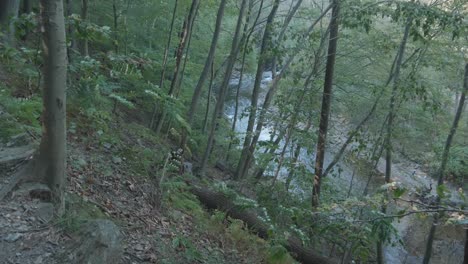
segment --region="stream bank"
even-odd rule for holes
[[[393,224],[403,244],[397,243],[393,246],[387,245],[384,248],[385,263],[398,264],[421,263],[424,254],[427,236],[432,222],[432,217],[426,215],[416,214],[394,220]],[[374,173],[369,185],[370,194],[384,184],[385,159],[378,160],[376,171],[364,171],[351,162],[347,162],[342,159],[336,166],[340,168],[337,175],[327,177],[332,185],[340,186],[339,189],[346,190],[352,182],[352,190],[351,195],[357,197],[361,196],[368,181],[369,174]],[[465,231],[462,226],[440,225],[437,230],[433,248],[432,264],[454,264],[463,262]],[[418,200],[418,195],[421,190],[430,190],[427,195],[436,196],[436,189],[431,187],[438,185],[419,164],[411,161],[404,161],[392,164],[392,180],[401,184],[407,191],[402,198],[409,200]],[[236,130],[242,142],[247,126],[248,116],[240,113],[247,113],[250,105],[250,96],[254,81],[252,77],[246,74],[240,87],[239,109]],[[330,164],[336,152],[341,146],[348,133],[347,125],[345,120],[341,120],[341,128],[336,130],[334,135],[330,135],[334,144],[329,144],[329,149],[325,156],[325,167]],[[225,114],[231,121],[234,116],[236,90],[239,83],[239,78],[233,78],[230,83],[230,90],[225,105]],[[308,154],[306,150],[302,150],[299,159],[309,171],[313,172],[314,153]],[[272,76],[271,72],[265,72],[263,76],[259,104],[264,100]],[[458,194],[457,190],[454,186],[447,185],[452,195],[450,203],[462,204],[463,200]],[[269,140],[273,128],[266,126],[261,131],[260,140]],[[389,209],[389,213],[395,213],[403,208],[405,204],[398,204]],[[287,176],[288,171],[283,168],[280,172],[279,179],[284,180]],[[281,141],[280,148],[285,144]],[[304,193],[304,190],[299,190]]]

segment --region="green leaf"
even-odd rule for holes
[[[396,188],[393,192],[393,196],[394,198],[398,198],[402,196],[406,191],[406,189],[401,187]]]
[[[437,187],[437,194],[441,199],[446,197],[447,187],[445,185],[441,185]]]

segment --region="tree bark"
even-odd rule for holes
[[[183,55],[187,41],[189,35],[190,35],[193,25],[200,0],[193,0],[191,5],[190,10],[184,23],[182,30],[180,34],[180,39],[178,47],[176,51],[176,64],[173,75],[170,89],[168,94],[173,95],[177,87],[176,87],[179,82],[180,74],[180,68]]]
[[[85,56],[83,57],[89,56],[88,40],[86,36],[85,38],[82,38],[79,42],[79,48],[81,56]],[[88,0],[82,0],[81,3],[81,15],[82,23],[87,23],[88,17]]]
[[[468,90],[468,62],[465,66],[465,69],[462,94],[461,93],[457,110],[455,117],[447,138],[441,160],[441,164],[438,173],[437,189],[444,184],[445,173],[448,160],[453,139],[456,133],[457,128],[462,115]],[[423,264],[428,264],[430,260],[432,253],[432,246],[435,234],[436,228],[440,215],[436,213],[434,216],[434,220],[429,233],[427,241],[425,255],[424,254]],[[436,206],[440,204],[441,198],[437,193],[436,196]],[[465,253],[465,264],[467,261],[467,257]]]
[[[114,29],[113,33],[114,41],[113,39],[114,44],[114,48],[116,53],[118,54],[119,52],[119,32],[118,21],[119,15],[118,13],[116,0],[113,0],[112,6],[113,10],[113,24]]]
[[[211,152],[214,141],[215,132],[219,115],[223,111],[224,103],[225,98],[228,86],[231,76],[236,60],[239,51],[240,43],[240,33],[247,3],[248,0],[242,0],[241,6],[238,17],[234,37],[232,43],[229,57],[226,68],[226,71],[221,85],[216,104],[213,114],[207,145],[201,162],[200,174],[204,175],[209,156]]]
[[[328,130],[328,125],[330,113],[331,102],[332,94],[333,78],[337,46],[339,24],[338,20],[339,12],[339,0],[334,0],[334,5],[332,9],[332,17],[330,23],[330,35],[328,51],[325,77],[321,111],[320,118],[318,139],[316,155],[315,168],[312,195],[312,206],[316,208],[319,204],[319,201],[321,184],[325,153],[325,147]]]
[[[239,179],[244,177],[248,168],[247,164],[248,160],[249,153],[249,147],[251,143],[252,139],[255,122],[257,116],[257,112],[258,100],[260,92],[260,86],[263,74],[265,68],[265,64],[270,56],[269,54],[271,45],[271,41],[273,30],[273,22],[277,12],[279,5],[279,0],[274,0],[272,8],[267,19],[265,29],[263,34],[260,52],[257,67],[251,100],[251,106],[246,134],[244,141],[242,153],[237,168],[235,177]]]
[[[332,161],[327,167],[324,172],[322,176],[322,178],[326,177],[328,174],[339,161],[344,153],[347,147],[351,142],[354,137],[355,136],[356,136],[359,131],[367,122],[373,114],[374,113],[383,94],[384,90],[383,88],[380,94],[377,98],[368,114],[365,117],[356,127],[350,134],[340,149],[335,156]]]
[[[209,111],[210,109],[212,88],[214,79],[214,62],[212,62],[211,67],[211,73],[209,85],[208,89],[207,102],[204,119],[202,128],[202,132],[205,133],[207,128]]]
[[[8,45],[14,46],[15,44],[15,32],[14,21],[18,16],[20,4],[20,0],[4,0],[0,1],[0,27],[3,28],[7,29],[7,34],[5,34],[5,41],[10,44]]]
[[[178,0],[175,0],[170,27],[168,38],[164,52],[163,57],[161,75],[159,85],[160,88],[163,89],[167,63],[168,55],[169,50],[172,39],[173,30],[175,21],[176,13],[178,5]],[[155,103],[153,110],[152,116],[149,127],[151,130],[153,127],[154,123],[157,113],[157,106]]]
[[[38,155],[34,158],[34,169],[35,179],[41,181],[46,182],[52,191],[52,200],[55,205],[55,212],[58,217],[64,213],[64,189],[66,181],[66,92],[67,58],[65,31],[65,25],[63,4],[62,0],[40,0],[41,9],[44,55],[44,83],[43,102],[44,106],[43,115],[43,132]]]
[[[259,219],[257,213],[251,209],[244,210],[239,208],[227,197],[222,193],[218,193],[205,188],[201,188],[192,184],[191,192],[206,206],[210,209],[217,209],[225,212],[232,217],[244,221],[249,228],[261,238],[268,239],[268,234],[269,226]],[[323,256],[314,249],[304,247],[300,239],[294,236],[290,236],[284,239],[283,246],[290,252],[295,259],[305,264],[331,264],[336,262],[331,259]]]
[[[181,67],[183,55],[189,38],[190,38],[193,26],[200,2],[199,0],[193,0],[188,14],[184,21],[182,29],[180,33],[180,38],[178,46],[175,52],[176,62],[170,88],[168,92],[170,96],[174,95],[179,88],[181,81]],[[164,105],[156,126],[155,133],[159,134],[166,119],[167,110]]]
[[[386,159],[385,180],[386,183],[390,183],[391,179],[392,152],[392,136],[393,122],[396,115],[395,111],[396,98],[398,94],[399,85],[400,79],[400,71],[405,51],[410,28],[412,19],[408,17],[405,29],[403,39],[400,46],[397,56],[397,58],[392,66],[392,69],[394,66],[393,78],[393,85],[392,92],[390,100],[390,108],[388,117],[387,130],[385,142]],[[383,244],[381,238],[377,243],[377,264],[384,264],[383,257]],[[381,211],[385,214],[387,209],[385,205],[382,205]]]
[[[255,131],[249,147],[248,148],[246,154],[246,158],[241,156],[241,160],[245,159],[241,178],[244,177],[252,161],[254,152],[256,148],[256,145],[259,139],[260,133],[262,129],[265,122],[267,110],[268,110],[271,103],[278,87],[280,81],[291,64],[295,57],[301,49],[302,44],[295,48],[292,55],[288,59],[282,69],[280,74],[276,76],[268,91],[262,106]],[[303,36],[308,36],[313,30],[315,26],[325,15],[329,11],[333,5],[333,4],[326,8],[318,18],[312,24],[307,31]]]
[[[264,1],[265,0],[261,0],[258,12],[251,28],[249,32],[248,28],[250,19],[250,14],[253,8],[253,0],[250,1],[249,9],[246,22],[244,28],[243,36],[241,42],[243,45],[243,49],[242,47],[243,52],[241,62],[241,69],[239,75],[239,82],[236,90],[235,107],[233,121],[231,128],[231,135],[227,152],[225,160],[227,161],[229,158],[231,149],[235,134],[235,130],[237,123],[239,107],[240,90],[243,81],[245,66],[245,62],[247,53],[247,49],[250,41],[250,38],[252,34],[260,16]]]
[[[32,12],[32,8],[31,1],[29,0],[23,0],[23,3],[21,9],[21,13],[24,14],[28,14]]]
[[[205,64],[196,86],[192,98],[190,108],[188,114],[188,120],[189,124],[192,124],[194,115],[196,110],[203,86],[207,78],[214,59],[215,54],[219,36],[221,29],[221,25],[227,0],[221,0],[218,10],[216,19],[215,30],[213,35],[209,52],[205,62]]]

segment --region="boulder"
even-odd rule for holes
[[[121,259],[123,250],[121,244],[121,234],[119,229],[112,221],[108,220],[99,219],[87,222],[80,232],[78,237],[69,247],[68,252],[73,252],[66,257],[66,259],[62,259],[64,263],[89,264],[112,264],[121,263]]]

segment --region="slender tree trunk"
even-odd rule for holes
[[[468,264],[468,229],[466,229],[465,234],[465,238],[464,255],[464,262],[462,263],[467,264]]]
[[[191,35],[193,25],[198,9],[199,4],[199,0],[193,0],[188,14],[183,24],[182,30],[180,34],[180,38],[178,47],[175,53],[176,62],[170,88],[168,94],[171,96],[175,94],[178,89],[180,84],[181,74],[181,64],[186,45],[188,40]],[[166,107],[164,107],[160,115],[155,132],[159,134],[164,123],[166,119],[167,111]]]
[[[114,31],[113,29],[114,40],[113,38],[115,52],[118,54],[119,52],[119,44],[120,46],[119,39],[119,33],[118,20],[119,16],[117,6],[116,0],[113,0],[112,9],[113,7],[113,15]]]
[[[188,38],[191,36],[191,32],[195,17],[198,10],[199,0],[193,0],[188,14],[183,24],[182,30],[180,34],[180,38],[178,47],[175,53],[176,62],[170,88],[168,94],[171,96],[175,94],[180,84],[181,74],[181,64]],[[156,129],[156,133],[159,134],[164,123],[166,119],[167,111],[166,107],[162,106],[164,107],[158,121]]]
[[[393,122],[396,115],[396,107],[395,106],[398,93],[400,78],[400,71],[406,47],[407,41],[409,35],[409,31],[411,24],[411,18],[408,18],[405,28],[403,39],[400,46],[397,58],[394,65],[393,84],[392,92],[390,100],[390,107],[387,126],[387,130],[385,144],[386,158],[385,181],[386,183],[390,183],[391,179],[392,152],[392,136]],[[383,255],[383,245],[381,237],[377,244],[377,264],[384,264]],[[381,209],[382,213],[386,214],[386,205],[383,204]]]
[[[235,131],[237,123],[239,107],[240,91],[243,81],[247,51],[251,36],[254,31],[256,25],[260,16],[264,1],[265,0],[261,0],[258,12],[251,28],[249,32],[248,28],[250,19],[250,15],[253,8],[253,0],[251,0],[250,3],[246,22],[244,28],[243,36],[241,42],[243,45],[242,51],[243,51],[241,63],[241,68],[239,76],[239,82],[237,86],[235,102],[235,108],[232,126],[231,129],[231,135],[228,148],[227,153],[225,160],[228,161],[229,157],[235,135]]]
[[[196,110],[203,86],[210,71],[210,68],[212,68],[212,64],[214,60],[217,45],[219,36],[221,29],[221,25],[227,0],[221,0],[218,10],[217,15],[214,33],[212,39],[210,49],[207,57],[205,63],[204,67],[195,88],[190,107],[188,114],[188,120],[189,124],[192,124],[194,115]]]
[[[312,206],[316,208],[319,204],[319,201],[323,167],[324,163],[326,138],[328,131],[328,124],[330,113],[331,102],[332,94],[333,78],[337,46],[339,24],[338,20],[339,12],[339,0],[334,0],[334,5],[332,9],[332,17],[330,23],[330,35],[328,51],[324,86],[320,119],[318,141],[317,146],[315,166],[315,174],[313,183],[312,200]]]
[[[168,55],[169,50],[172,39],[173,30],[176,16],[176,13],[178,5],[178,0],[175,0],[170,27],[168,38],[164,52],[162,64],[161,78],[160,79],[159,85],[161,89],[164,87],[164,83],[166,67],[167,63]]]
[[[279,133],[276,139],[275,140],[271,139],[270,142],[271,147],[268,149],[266,149],[264,153],[266,154],[268,153],[270,157],[264,163],[259,165],[259,167],[255,173],[255,177],[257,180],[261,178],[264,174],[267,168],[268,164],[274,160],[275,153],[278,148],[279,145],[283,139],[286,134],[286,130],[288,129],[284,129],[279,132]]]
[[[279,174],[283,164],[286,151],[289,146],[289,144],[291,140],[293,132],[293,127],[291,127],[291,128],[287,134],[287,136],[284,143],[279,159],[277,163],[277,167],[274,175],[274,179],[272,183],[271,187],[275,187],[274,186],[279,177]]]
[[[184,61],[180,77],[177,84],[176,83],[176,88],[174,92],[176,98],[178,98],[179,95],[181,91],[181,85],[183,81],[184,76],[187,62],[188,62],[189,58],[191,44],[193,32],[193,25],[188,36],[187,44]],[[198,14],[198,12],[200,5],[198,5],[194,15],[193,21],[195,21],[196,18]]]
[[[207,126],[208,120],[208,116],[210,108],[211,97],[212,89],[214,78],[214,63],[212,60],[211,69],[211,74],[210,78],[209,87],[207,98],[207,102],[205,114],[202,128],[202,132],[205,133],[206,133]]]
[[[200,175],[204,175],[206,167],[212,148],[214,141],[215,132],[217,124],[217,120],[220,114],[223,110],[225,97],[232,72],[239,51],[240,43],[240,33],[243,21],[245,11],[248,0],[242,0],[241,6],[237,22],[234,36],[231,47],[229,58],[227,63],[226,72],[223,79],[218,96],[217,102],[214,110],[207,145],[201,162]]]
[[[88,0],[81,0],[81,18],[83,23],[87,23],[88,17]],[[80,54],[83,56],[89,56],[88,44],[88,40],[87,37],[80,40],[79,45]]]
[[[11,46],[15,46],[15,32],[14,21],[17,17],[19,12],[20,2],[19,0],[2,0],[0,3],[0,28],[6,32],[5,37],[5,42],[9,43]]]
[[[26,15],[31,13],[32,11],[31,1],[29,0],[22,0],[21,3],[22,1],[20,8],[20,13],[21,15],[25,14]],[[26,41],[28,38],[30,34],[30,30],[28,29],[26,29],[26,30],[22,36],[21,35],[21,40],[24,41]]]
[[[180,68],[183,55],[187,41],[189,35],[190,35],[198,8],[199,0],[193,0],[191,5],[190,10],[184,23],[182,30],[180,34],[180,38],[178,47],[176,51],[176,63],[174,71],[170,89],[168,95],[172,95],[177,88],[176,86],[179,82],[180,74]]]
[[[21,13],[24,14],[28,14],[32,12],[32,9],[31,0],[23,0],[23,3],[21,9]]]
[[[33,172],[37,180],[46,182],[52,190],[52,199],[55,205],[55,211],[58,216],[62,215],[64,211],[64,189],[66,181],[66,159],[67,155],[66,150],[66,92],[67,59],[65,31],[64,11],[62,0],[40,0],[41,10],[44,51],[44,84],[43,101],[44,105],[43,116],[43,132],[38,155],[34,158],[34,168]]]
[[[176,15],[176,13],[178,5],[178,0],[175,0],[170,27],[170,29],[167,42],[165,48],[163,57],[161,75],[159,85],[160,89],[163,89],[167,63],[168,58],[168,54],[170,47],[170,43],[171,45],[173,31]],[[151,130],[153,127],[154,123],[157,113],[157,106],[155,103],[153,110],[152,116],[149,127]]]
[[[301,49],[302,45],[298,45],[300,46],[295,48],[292,55],[288,59],[282,69],[279,75],[276,76],[268,91],[261,109],[257,124],[255,131],[251,140],[250,146],[248,146],[245,157],[241,156],[241,162],[243,159],[243,169],[241,173],[241,179],[246,175],[247,171],[251,164],[258,140],[266,119],[267,110],[268,110],[277,89],[280,81],[291,64],[295,57]],[[324,10],[324,11],[312,24],[307,31],[303,36],[308,36],[313,30],[315,26],[325,15],[329,11],[333,5],[333,4]]]
[[[75,48],[76,42],[74,34],[74,29],[71,22],[68,25],[66,34],[69,39],[71,45],[67,46],[67,57],[70,64],[72,61],[72,50]],[[65,18],[68,19],[72,14],[73,7],[72,6],[71,0],[65,0]]]
[[[285,34],[289,25],[292,20],[292,19],[298,10],[301,5],[303,1],[304,0],[298,0],[294,6],[292,8],[288,14],[284,22],[281,30],[276,41],[277,41],[278,44],[282,42]],[[272,78],[275,78],[277,69],[277,63],[278,57],[274,56],[272,64]]]
[[[365,117],[356,127],[350,134],[340,149],[335,156],[332,161],[327,167],[323,174],[322,173],[322,178],[326,177],[328,174],[334,167],[339,161],[346,150],[347,146],[352,142],[352,140],[367,122],[373,114],[374,113],[383,94],[384,90],[383,88],[380,94],[377,98],[368,114]]]
[[[245,176],[245,172],[248,170],[247,164],[249,153],[249,148],[253,136],[253,132],[256,118],[257,118],[257,110],[258,100],[260,92],[260,86],[263,74],[265,68],[265,64],[268,60],[270,50],[271,46],[271,41],[273,30],[273,22],[277,12],[279,5],[279,0],[274,0],[273,6],[267,19],[262,41],[256,74],[254,84],[251,101],[251,107],[246,134],[244,141],[242,154],[238,164],[235,177],[239,179]]]
[[[404,35],[398,54],[398,58],[395,65],[395,69],[393,79],[393,85],[392,94],[390,100],[390,106],[388,122],[387,128],[386,143],[386,161],[385,180],[388,184],[391,179],[392,150],[392,135],[393,123],[395,116],[395,109],[396,99],[398,91],[400,79],[399,78],[401,66],[404,55],[405,50],[411,24],[411,19],[409,19],[405,27],[405,31]]]
[[[468,94],[468,62],[465,66],[465,69],[462,94],[461,93],[457,110],[452,126],[450,130],[447,138],[442,156],[441,163],[438,173],[437,189],[444,184],[444,177],[452,143],[454,137],[462,114],[465,103],[467,92]],[[423,264],[429,264],[430,259],[432,254],[432,246],[435,234],[436,228],[440,215],[436,213],[434,217],[433,223],[429,232],[426,247],[425,256],[424,254]],[[437,193],[436,206],[440,204],[441,198]],[[465,249],[465,263],[467,262],[466,247]]]

